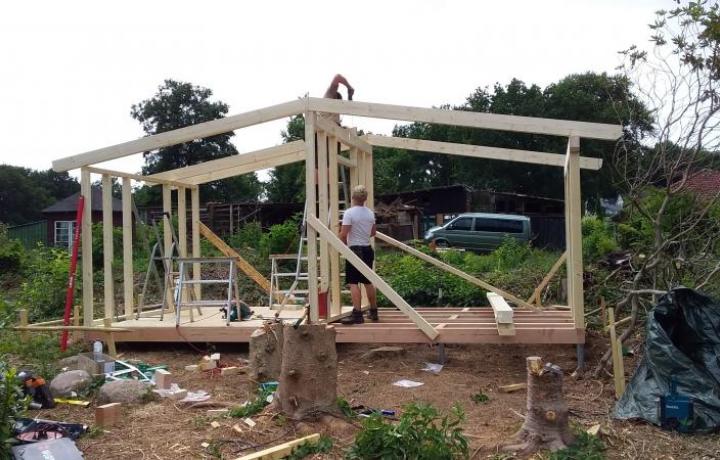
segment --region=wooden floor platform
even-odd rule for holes
[[[515,335],[499,335],[492,309],[487,307],[468,307],[463,308],[417,308],[416,311],[440,332],[435,342],[460,344],[483,343],[542,343],[571,344],[584,343],[584,331],[576,329],[569,310],[555,310],[535,311],[514,309],[514,319]],[[116,342],[248,342],[253,331],[262,326],[264,320],[273,318],[276,312],[266,307],[253,307],[255,315],[251,321],[233,322],[227,327],[217,308],[204,307],[202,316],[195,313],[195,321],[191,322],[184,314],[180,326],[176,327],[174,314],[166,314],[163,322],[157,317],[153,317],[113,322],[114,327],[130,329],[130,332],[115,332],[114,337]],[[430,343],[429,339],[398,309],[380,309],[380,321],[348,326],[336,323],[338,343]],[[294,322],[303,312],[296,311],[283,311],[280,318],[287,322]],[[86,338],[91,339],[102,338],[100,333],[88,332]],[[344,307],[343,312],[348,313],[351,307]]]

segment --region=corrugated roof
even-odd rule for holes
[[[683,187],[683,191],[688,191],[704,197],[712,197],[720,192],[720,171],[706,169],[697,172],[689,176]]]
[[[58,201],[50,206],[41,211],[43,214],[48,213],[71,212],[77,211],[77,204],[80,192],[77,193]],[[102,190],[98,187],[92,187],[91,192],[91,207],[92,211],[102,211]],[[122,212],[122,201],[113,197],[112,202],[113,212]]]

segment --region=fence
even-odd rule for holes
[[[32,248],[36,246],[38,242],[45,244],[47,244],[47,221],[43,220],[10,227],[8,229],[8,235],[10,238],[20,240],[26,248]]]

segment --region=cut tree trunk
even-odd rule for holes
[[[278,380],[280,376],[282,358],[283,336],[283,327],[282,323],[266,324],[263,328],[255,330],[249,339],[249,370],[248,375],[251,386],[255,387],[260,383]]]
[[[335,412],[337,405],[337,372],[336,331],[334,327],[323,324],[316,325],[302,325],[297,328],[286,324],[283,331],[282,364],[278,389],[275,400],[276,408],[292,419],[301,419],[317,415],[324,412]]]
[[[505,446],[505,450],[517,452],[521,455],[528,455],[543,449],[554,451],[568,447],[575,440],[568,425],[568,410],[563,391],[563,372],[558,366],[548,363],[543,366],[542,359],[538,357],[527,357],[527,413],[524,424],[515,436],[514,444]]]

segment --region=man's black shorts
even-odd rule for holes
[[[372,284],[364,275],[353,266],[350,262],[346,261],[345,274],[346,284]],[[371,246],[350,246],[350,250],[358,256],[366,265],[372,269],[374,260],[374,252]]]

